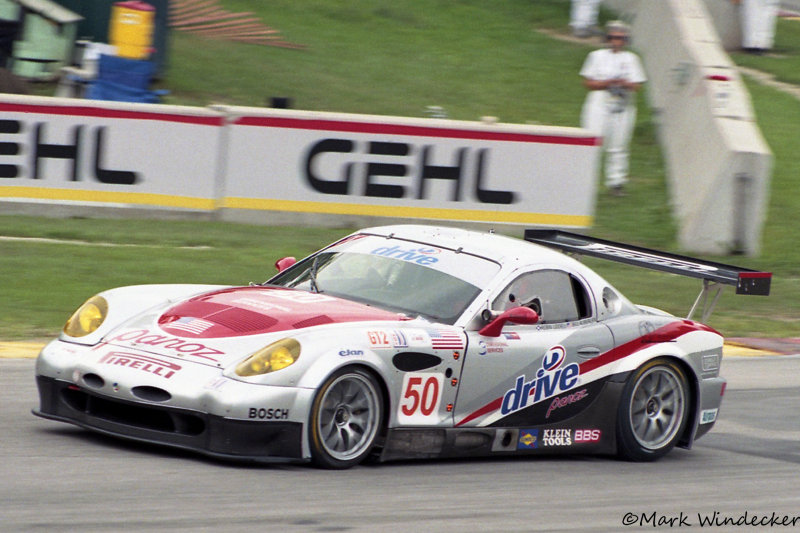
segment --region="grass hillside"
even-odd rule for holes
[[[442,106],[450,118],[471,120],[490,114],[505,122],[576,126],[585,92],[577,74],[587,53],[598,45],[552,37],[567,32],[569,0],[354,0],[346,3],[323,0],[254,2],[247,0],[219,0],[228,11],[252,11],[288,41],[306,46],[299,50],[209,40],[174,31],[171,36],[169,66],[161,85],[171,91],[167,102],[188,105],[228,104],[266,106],[271,96],[290,97],[296,109],[424,117],[428,105]],[[49,336],[58,330],[69,313],[89,295],[109,287],[133,283],[172,282],[242,283],[267,279],[275,259],[283,255],[304,255],[349,230],[273,228],[220,223],[27,218],[2,216],[0,211],[0,236],[32,237],[134,245],[125,247],[83,246],[35,241],[0,241],[0,339]],[[748,84],[762,131],[775,155],[769,210],[760,257],[710,258],[774,272],[773,293],[769,298],[724,295],[709,323],[728,336],[800,337],[800,254],[796,232],[800,210],[800,159],[796,147],[800,132],[800,100],[748,79]],[[655,125],[642,96],[632,150],[630,195],[620,199],[600,193],[593,235],[678,252]],[[700,287],[697,281],[593,261],[595,267],[634,300],[685,316]],[[732,55],[745,66],[775,74],[780,80],[800,84],[800,21],[781,20],[774,53],[767,56]]]

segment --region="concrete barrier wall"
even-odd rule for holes
[[[127,104],[0,94],[0,212],[6,213],[46,203],[86,214],[142,208],[211,215],[221,219],[276,224],[358,224],[367,220],[444,220],[505,225],[590,227],[593,223],[600,138],[580,128],[534,126],[218,106],[209,109],[145,104]]]
[[[750,98],[737,69],[725,51],[703,0],[606,0],[606,4],[632,22],[633,46],[641,54],[649,77],[648,96],[653,109],[666,162],[671,202],[679,227],[679,244],[687,251],[712,254],[741,253],[758,254],[768,198],[772,161],[772,155],[757,125]]]

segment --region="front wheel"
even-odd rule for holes
[[[685,373],[677,363],[666,360],[653,360],[643,365],[630,376],[623,391],[618,411],[617,429],[618,453],[623,458],[636,461],[649,461],[657,459],[669,452],[676,444],[685,429],[688,418],[689,404],[688,382]]]
[[[364,370],[346,368],[331,375],[319,389],[313,403],[309,423],[309,441],[313,463],[321,468],[342,469],[351,467],[361,462],[370,452],[378,436],[383,414],[383,402],[379,387],[374,377]]]

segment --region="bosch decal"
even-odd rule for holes
[[[477,202],[492,204],[511,204],[517,202],[518,194],[512,191],[498,191],[485,188],[485,168],[487,164],[489,150],[485,148],[474,150],[464,147],[456,149],[452,157],[455,163],[451,166],[440,166],[431,164],[434,149],[432,145],[415,146],[407,143],[380,141],[359,143],[346,139],[327,138],[317,141],[307,152],[304,168],[306,181],[317,192],[334,195],[362,195],[367,197],[428,199],[427,186],[432,181],[443,181],[451,186],[451,201],[458,202],[463,200],[462,185],[472,177],[472,192]],[[324,166],[319,160],[324,159],[326,154],[358,154],[359,152],[379,156],[379,161],[362,162],[363,156],[357,155],[346,159],[340,167],[339,176],[320,176],[317,169]],[[356,178],[353,171],[358,165],[363,169],[363,191],[354,191]],[[379,183],[381,177],[397,178],[398,184]],[[397,161],[393,163],[384,162],[392,156]]]
[[[149,356],[117,352],[111,352],[100,358],[99,363],[103,364],[126,367],[155,375],[165,379],[169,379],[174,376],[176,372],[180,371],[182,367],[174,363]]]
[[[541,367],[537,372],[534,378],[528,381],[525,375],[518,376],[514,388],[508,390],[503,397],[501,405],[501,414],[506,415],[512,413],[533,404],[552,397],[573,388],[578,382],[580,371],[577,362],[561,367],[567,353],[562,346],[556,346],[548,350],[542,361]]]
[[[248,411],[248,418],[252,419],[267,420],[288,420],[290,411],[289,409],[273,408],[255,408],[251,407]]]

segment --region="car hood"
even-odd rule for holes
[[[167,333],[183,337],[207,339],[256,335],[293,330],[327,324],[364,321],[387,320],[396,321],[408,318],[404,315],[320,293],[315,293],[283,288],[254,286],[223,289],[196,296],[172,306],[162,313],[158,319],[158,326]]]

